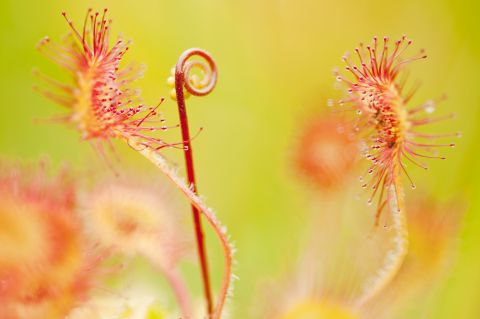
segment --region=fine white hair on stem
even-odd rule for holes
[[[212,227],[220,242],[223,249],[225,262],[223,278],[217,303],[211,319],[217,319],[221,318],[223,308],[229,293],[232,280],[232,272],[233,250],[226,233],[226,229],[220,223],[213,212],[198,195],[194,193],[190,187],[186,185],[185,181],[179,177],[176,173],[170,166],[163,156],[153,149],[145,146],[141,141],[136,138],[125,134],[120,136],[127,141],[129,145],[150,161],[166,175],[175,185],[203,215]]]
[[[381,292],[392,280],[398,272],[402,265],[408,251],[409,242],[406,215],[404,201],[404,196],[400,186],[396,183],[390,187],[389,191],[391,200],[389,202],[390,214],[391,212],[393,223],[393,229],[395,233],[393,240],[394,248],[387,253],[384,259],[383,265],[376,274],[367,284],[361,297],[357,300],[356,305],[360,306],[371,300]]]

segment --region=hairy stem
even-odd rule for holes
[[[208,208],[197,194],[192,191],[170,166],[164,157],[156,151],[146,146],[136,138],[128,136],[123,136],[129,145],[150,161],[166,175],[175,185],[190,201],[206,219],[213,229],[220,241],[224,255],[224,271],[222,283],[217,304],[215,307],[211,316],[212,319],[217,319],[221,318],[222,311],[227,298],[232,276],[232,268],[233,252],[224,229],[213,213],[211,209]]]
[[[395,233],[393,240],[394,246],[393,250],[388,252],[383,265],[372,281],[366,288],[363,294],[357,302],[358,306],[362,305],[373,299],[376,296],[389,284],[398,272],[402,265],[408,251],[409,239],[404,201],[403,191],[398,183],[391,185],[389,190],[391,199],[389,202],[389,208],[392,215],[393,222],[393,226]]]

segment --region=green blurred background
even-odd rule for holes
[[[35,124],[33,120],[61,113],[60,108],[34,92],[32,70],[35,66],[48,74],[59,74],[58,69],[35,50],[35,45],[46,34],[56,41],[69,30],[60,13],[65,10],[79,27],[88,6],[100,10],[107,6],[114,21],[112,35],[121,33],[134,41],[127,59],[147,64],[145,76],[138,83],[146,103],[156,104],[160,97],[170,94],[165,82],[179,54],[185,49],[198,46],[208,50],[215,56],[219,70],[219,85],[209,97],[191,99],[187,102],[192,129],[205,128],[193,144],[200,190],[227,226],[238,250],[236,272],[241,280],[236,283],[235,300],[231,305],[242,319],[254,304],[252,294],[261,280],[282,271],[288,258],[294,258],[298,243],[296,234],[301,231],[308,205],[304,190],[294,178],[290,161],[295,137],[311,111],[325,111],[327,98],[339,98],[341,94],[334,89],[333,68],[343,66],[340,58],[345,51],[353,49],[360,41],[367,42],[375,35],[396,38],[405,34],[414,40],[413,53],[424,47],[430,57],[426,61],[416,62],[410,66],[411,84],[416,78],[422,81],[417,97],[419,101],[447,94],[449,98],[439,108],[439,113],[456,111],[457,119],[436,126],[435,130],[443,132],[460,130],[463,134],[455,149],[447,151],[448,160],[430,163],[431,169],[426,173],[411,169],[417,184],[432,190],[438,198],[462,195],[468,207],[461,234],[458,259],[435,300],[432,318],[480,318],[480,177],[477,165],[479,129],[480,84],[480,27],[478,21],[479,3],[448,0],[362,1],[268,0],[223,1],[219,0],[173,1],[15,1],[2,0],[0,4],[1,70],[2,106],[0,110],[0,147],[3,156],[31,160],[47,155],[56,165],[66,160],[78,169],[101,161],[86,143],[81,142],[77,133],[61,125]],[[150,165],[122,144],[118,148],[127,163],[149,171]],[[177,124],[175,104],[170,100],[162,106],[169,124]],[[217,284],[221,267],[220,252],[213,250],[211,263]],[[171,160],[183,165],[180,151],[166,151]],[[171,140],[179,140],[179,132],[169,132]],[[209,246],[216,247],[215,239],[209,233]]]

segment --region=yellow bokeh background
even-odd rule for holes
[[[290,159],[295,136],[312,112],[325,111],[327,98],[339,98],[341,93],[334,89],[333,67],[342,67],[341,56],[362,41],[367,42],[375,35],[397,38],[405,34],[414,40],[413,52],[425,48],[429,59],[413,63],[410,67],[411,84],[418,78],[422,83],[417,95],[419,102],[447,93],[448,99],[438,107],[438,114],[456,112],[457,119],[434,126],[440,132],[461,131],[463,136],[454,150],[447,150],[448,161],[431,162],[429,172],[411,169],[417,184],[429,189],[439,198],[461,197],[467,206],[458,247],[459,252],[451,273],[436,296],[431,313],[432,318],[480,318],[480,231],[480,176],[477,165],[480,113],[480,27],[477,19],[480,5],[477,1],[429,0],[382,1],[258,0],[125,1],[24,1],[2,0],[0,4],[1,66],[0,148],[2,157],[35,160],[46,154],[55,165],[65,161],[80,169],[100,160],[86,143],[81,142],[77,133],[62,126],[40,123],[36,120],[61,113],[61,109],[33,91],[34,79],[32,69],[36,67],[49,74],[59,74],[58,69],[35,50],[35,45],[46,34],[56,41],[69,30],[60,13],[65,10],[79,26],[88,7],[100,10],[108,6],[113,22],[112,35],[121,33],[133,42],[127,58],[147,64],[145,76],[137,83],[147,104],[156,104],[161,97],[170,94],[165,81],[180,52],[190,47],[201,47],[210,51],[217,61],[219,72],[218,86],[209,97],[190,99],[187,105],[192,129],[205,128],[193,144],[200,190],[227,226],[238,250],[236,272],[240,277],[231,307],[237,310],[240,318],[247,315],[255,304],[251,297],[262,278],[278,272],[297,249],[296,233],[301,231],[308,204],[292,173]],[[142,169],[148,169],[149,165],[122,144],[117,147],[126,161]],[[162,106],[169,124],[178,123],[174,102],[168,101]],[[214,252],[211,262],[216,285],[222,269],[219,252]],[[169,150],[168,157],[182,166],[181,151]],[[178,141],[180,132],[168,132],[171,140]],[[216,246],[215,241],[209,232],[209,246]]]

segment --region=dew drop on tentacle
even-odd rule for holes
[[[365,156],[374,166],[366,171],[374,179],[361,186],[373,185],[374,195],[378,188],[396,188],[400,174],[409,175],[403,166],[402,159],[426,169],[425,165],[416,162],[416,158],[431,158],[444,159],[444,156],[436,156],[425,155],[423,151],[431,153],[444,146],[455,147],[455,143],[426,143],[416,142],[416,138],[431,139],[452,136],[448,134],[426,134],[415,132],[414,128],[452,118],[453,114],[433,118],[431,115],[436,112],[437,104],[446,97],[429,100],[419,106],[410,108],[410,100],[417,89],[416,85],[404,94],[405,79],[400,79],[399,75],[407,65],[417,60],[425,59],[426,55],[423,50],[409,57],[404,57],[413,42],[405,36],[391,44],[388,37],[384,37],[380,42],[375,36],[369,46],[361,44],[355,48],[352,58],[347,52],[342,58],[345,64],[345,76],[334,69],[335,82],[344,84],[347,98],[339,101],[338,105],[349,104],[354,109],[357,123],[356,130],[363,138],[361,149]],[[386,181],[382,186],[378,186],[382,178]],[[415,184],[411,182],[411,187],[416,188]],[[374,168],[378,169],[374,174]],[[354,58],[358,59],[355,64]]]

